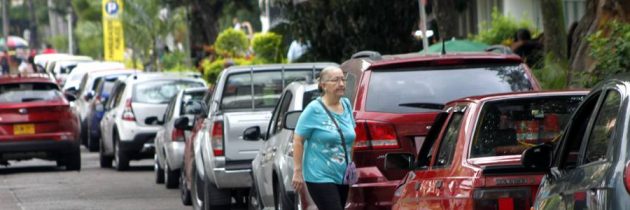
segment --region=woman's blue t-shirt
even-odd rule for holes
[[[341,138],[334,124],[331,120],[323,106],[316,100],[321,100],[321,96],[308,104],[299,117],[295,132],[305,139],[303,161],[302,163],[304,179],[306,182],[319,183],[329,183],[342,184],[346,168],[346,163],[341,142]],[[344,110],[341,114],[330,111],[341,129],[345,139],[347,153],[349,161],[352,161],[351,156],[352,146],[356,136],[354,129],[356,125],[354,120],[350,103],[348,98],[342,97],[341,101]]]

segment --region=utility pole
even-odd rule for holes
[[[67,11],[68,11],[67,15],[68,29],[68,53],[71,55],[73,55],[74,44],[73,39],[73,25],[72,8],[70,7],[68,7]]]
[[[428,53],[428,41],[426,25],[426,16],[425,5],[427,0],[418,0],[420,13],[420,24],[422,35],[422,37],[423,51],[425,55]]]
[[[9,4],[8,0],[2,0],[2,9],[3,27],[3,34],[5,42],[5,47],[8,48],[7,46],[9,34],[9,23],[8,8],[7,8]]]

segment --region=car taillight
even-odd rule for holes
[[[530,207],[530,197],[531,193],[529,188],[508,188],[504,189],[485,189],[475,190],[473,195],[474,201],[474,209],[477,210],[528,210]]]
[[[122,116],[122,119],[128,121],[135,121],[135,116],[132,109],[132,104],[131,99],[127,99]]]
[[[629,194],[630,192],[630,162],[629,160],[626,164],[624,171],[624,182],[625,188]]]
[[[214,155],[217,156],[222,156],[224,155],[223,138],[223,122],[221,121],[215,121],[212,126],[210,139]]]
[[[171,140],[174,141],[181,141],[181,142],[185,141],[184,130],[175,128],[172,133]]]
[[[392,149],[399,148],[398,140],[395,128],[392,124],[388,123],[371,121],[364,121],[362,122],[357,122],[357,125],[355,129],[356,137],[354,149],[356,150],[377,149]]]

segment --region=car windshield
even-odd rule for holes
[[[152,80],[154,81],[143,82],[135,85],[133,95],[133,102],[139,103],[160,104],[167,104],[171,98],[177,94],[181,90],[186,88],[197,87],[203,87],[203,83],[195,81],[177,80]]]
[[[63,96],[59,90],[57,85],[50,83],[15,83],[13,84],[0,84],[0,103],[19,103],[37,101],[53,101],[62,100]]]
[[[221,109],[252,109],[256,108],[273,109],[280,97],[284,86],[296,81],[312,81],[313,72],[312,69],[307,69],[303,70],[285,70],[284,75],[281,70],[273,71],[262,71],[254,72],[251,76],[249,72],[243,73],[239,73],[228,76],[227,81],[223,90],[223,97],[221,100]]]
[[[541,97],[521,99],[514,99],[486,102],[483,106],[482,110],[478,118],[476,129],[471,146],[470,158],[521,154],[525,149],[538,144],[555,141],[573,113],[585,96],[550,96],[548,97]]]
[[[452,100],[468,96],[508,92],[528,91],[533,89],[523,65],[502,65],[486,66],[467,66],[423,69],[411,68],[377,71],[372,72],[367,94],[366,110],[373,112],[405,113],[434,112],[440,110],[444,103]]]

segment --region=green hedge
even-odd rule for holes
[[[242,31],[229,28],[225,30],[219,34],[216,41],[214,45],[217,53],[222,56],[227,57],[240,57],[244,56],[247,51],[249,47],[249,41],[246,34]]]
[[[257,58],[265,62],[272,63],[276,63],[281,62],[283,57],[282,42],[282,36],[271,32],[265,33],[259,33],[255,34],[252,40],[252,47],[255,54]]]

